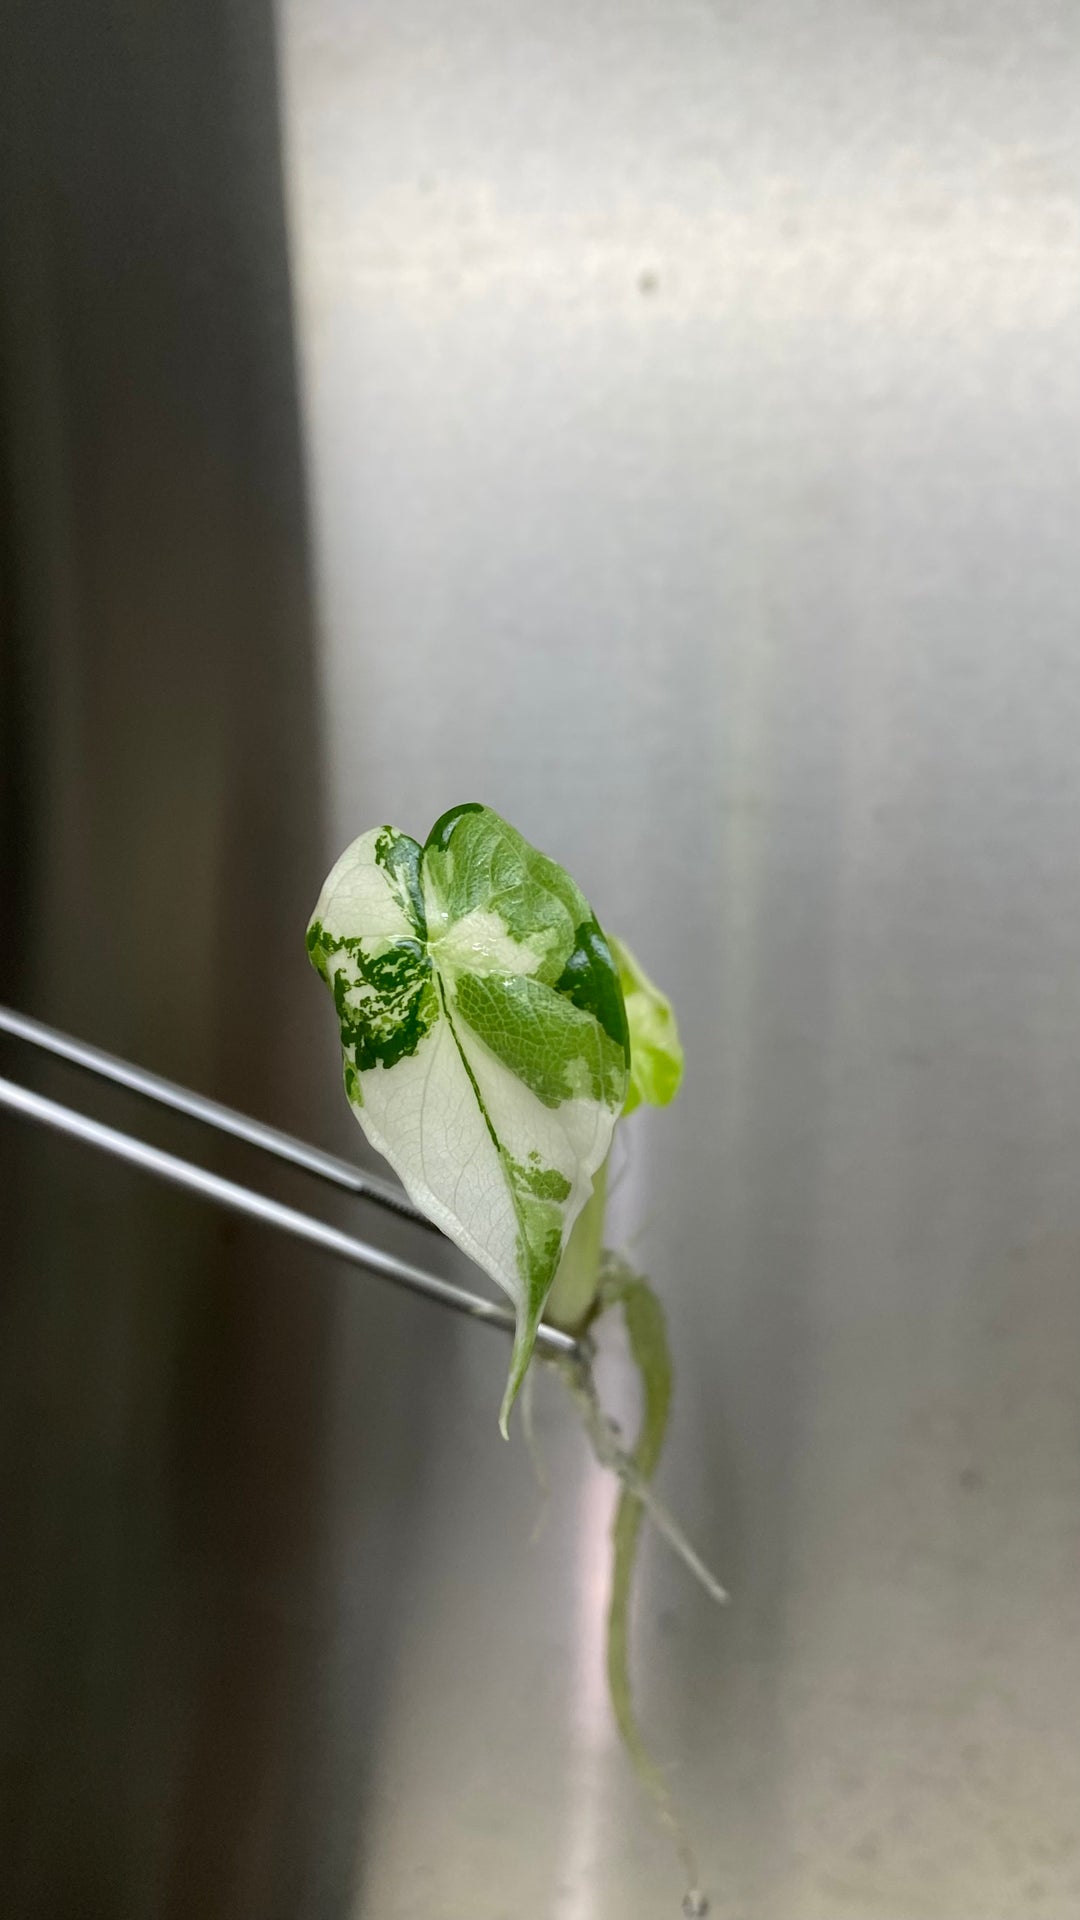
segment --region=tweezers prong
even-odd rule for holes
[[[307,1214],[87,1116],[13,1082],[0,1077],[0,1107],[98,1149],[163,1180],[276,1229],[480,1321],[514,1333],[514,1318],[507,1310]],[[537,1332],[537,1345],[566,1356],[578,1350],[572,1337],[543,1324]]]
[[[0,1030],[96,1075],[223,1132],[356,1195],[395,1212],[432,1231],[438,1231],[401,1189],[335,1156],[212,1099],[5,1006],[0,1006]]]

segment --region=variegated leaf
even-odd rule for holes
[[[390,826],[365,833],[346,850],[327,879],[307,933],[310,956],[333,994],[341,1031],[346,1091],[367,1138],[390,1161],[416,1204],[499,1284],[515,1303],[517,1331],[500,1421],[503,1433],[569,1233],[607,1156],[628,1087],[629,1041],[619,977],[607,942],[585,898],[566,873],[488,808],[470,803],[442,815],[423,846]]]

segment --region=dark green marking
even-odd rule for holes
[[[346,1084],[350,1094],[348,1069],[360,1074],[378,1065],[388,1068],[415,1052],[439,1014],[430,959],[420,942],[404,939],[378,945],[379,951],[368,952],[363,939],[329,937],[320,923],[313,923],[308,934],[308,949],[314,965],[331,988],[346,1056]]]
[[[313,965],[322,978],[329,984],[326,956],[328,942],[321,923],[313,920],[307,929],[306,938],[307,952]]]
[[[593,1015],[610,1038],[622,1050],[626,1066],[630,1065],[630,1039],[623,994],[616,965],[606,939],[594,916],[576,929],[574,946],[561,976],[555,983],[556,991],[566,995],[579,1009]]]
[[[419,940],[427,940],[426,916],[421,884],[420,871],[423,850],[417,841],[387,826],[380,833],[375,844],[375,860],[387,874],[393,894],[402,910],[411,921]]]
[[[436,822],[429,833],[424,850],[435,849],[444,851],[459,819],[464,815],[488,812],[481,803],[461,803],[445,812]]]

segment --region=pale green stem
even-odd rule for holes
[[[595,1302],[599,1286],[607,1187],[607,1160],[594,1177],[592,1194],[574,1225],[544,1309],[544,1318],[555,1326],[575,1331],[585,1323]]]
[[[641,1373],[644,1396],[642,1428],[632,1457],[619,1445],[613,1425],[600,1406],[590,1362],[591,1342],[579,1360],[552,1360],[578,1405],[598,1462],[616,1474],[623,1487],[613,1527],[614,1554],[607,1631],[607,1670],[611,1704],[626,1751],[676,1848],[689,1882],[682,1909],[686,1916],[707,1914],[708,1904],[698,1884],[697,1862],[666,1780],[644,1743],[634,1709],[629,1667],[629,1603],[643,1511],[716,1601],[728,1598],[649,1485],[663,1443],[671,1388],[670,1361],[660,1306],[647,1283],[634,1275],[608,1275],[602,1297],[604,1305],[623,1302],[633,1355]]]
[[[623,1744],[643,1786],[674,1843],[688,1878],[687,1902],[699,1892],[697,1863],[665,1776],[646,1745],[635,1711],[630,1669],[630,1603],[643,1509],[640,1499],[624,1483],[612,1529],[613,1563],[607,1630],[607,1666],[609,1694]],[[605,1306],[621,1301],[633,1360],[640,1375],[643,1397],[641,1422],[633,1454],[634,1466],[645,1482],[651,1481],[663,1447],[671,1398],[672,1368],[662,1308],[647,1282],[626,1272],[617,1278],[606,1274],[602,1295]]]

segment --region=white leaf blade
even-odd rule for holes
[[[363,1106],[355,1111],[370,1142],[389,1161],[412,1199],[456,1245],[495,1279],[514,1262],[516,1219],[496,1147],[476,1099],[449,1024],[443,1016],[411,1055],[389,1069],[378,1066],[361,1075]]]
[[[376,860],[376,848],[383,835],[392,830],[385,827],[371,830],[360,836],[347,847],[327,876],[312,917],[312,925],[319,924],[335,937],[351,937],[361,928],[366,939],[415,937],[416,929],[392,890],[386,868]]]

